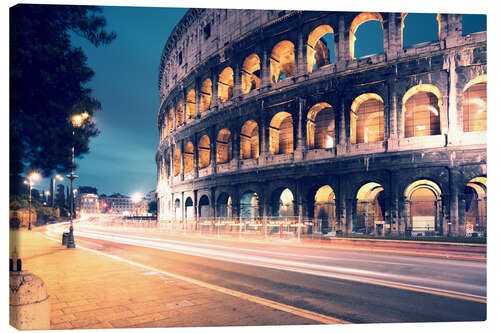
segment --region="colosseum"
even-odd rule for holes
[[[161,58],[159,73],[160,104],[157,121],[160,138],[156,153],[157,173],[158,219],[160,223],[218,221],[230,223],[248,221],[263,223],[279,220],[316,228],[321,233],[349,235],[398,236],[486,236],[486,84],[487,60],[486,31],[464,34],[462,14],[439,14],[433,15],[437,39],[405,47],[405,37],[410,24],[405,25],[412,14],[401,13],[204,9],[190,9],[176,26],[165,45]],[[369,22],[380,25],[381,52],[357,57],[358,28]],[[314,229],[301,229],[307,233]]]

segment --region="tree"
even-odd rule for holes
[[[35,5],[21,4],[10,8],[10,161],[11,193],[19,193],[21,181],[20,175],[26,170],[37,169],[45,176],[49,176],[53,171],[66,172],[71,168],[71,147],[75,146],[75,156],[79,156],[89,151],[88,143],[90,138],[99,134],[92,117],[101,107],[100,102],[91,96],[92,90],[85,86],[95,73],[86,64],[86,57],[82,50],[71,45],[70,32],[88,39],[95,46],[106,45],[116,38],[116,34],[105,32],[106,20],[100,14],[103,9],[93,6],[46,5]],[[90,116],[81,127],[75,129],[71,122],[71,115],[87,112]]]
[[[148,202],[148,212],[154,215],[158,214],[157,213],[157,201],[155,200]]]

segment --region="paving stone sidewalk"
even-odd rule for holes
[[[134,266],[114,259],[81,249],[68,249],[59,243],[45,238],[42,228],[36,228],[32,231],[10,231],[10,251],[16,244],[16,249],[23,262],[23,268],[39,276],[46,283],[51,301],[51,329],[157,327],[249,326],[272,325],[316,324],[317,322],[203,287]]]

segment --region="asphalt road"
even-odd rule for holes
[[[310,247],[282,242],[261,244],[245,242],[213,240],[172,235],[156,229],[141,230],[125,229],[93,224],[76,223],[75,228],[75,244],[179,275],[345,320],[357,323],[423,322],[442,321],[474,321],[486,319],[486,263],[478,261],[440,258],[423,255],[419,252],[390,253],[367,249],[352,249],[329,247]],[[51,228],[56,234],[68,229],[65,225]]]

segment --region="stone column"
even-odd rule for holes
[[[264,49],[262,53],[261,66],[261,89],[270,86],[270,72],[269,61],[270,61],[268,52],[267,47],[268,46],[264,46]]]
[[[337,154],[341,155],[345,153],[347,151],[346,132],[346,112],[343,97],[340,100],[340,107],[338,127],[339,133],[338,135],[339,141],[337,144]]]
[[[401,13],[389,13],[388,32],[389,41],[388,48],[386,51],[388,61],[389,60],[397,59],[401,53],[402,45],[402,26]]]
[[[180,172],[181,176],[181,181],[185,180],[184,179],[185,162],[184,159],[184,148],[185,143],[183,138],[180,142],[180,147],[181,157],[180,155],[181,168]]]
[[[298,26],[299,26],[298,30],[297,49],[296,76],[300,76],[307,73],[307,58],[308,57],[304,56],[307,45],[307,39],[305,44],[304,42],[302,24],[300,19]]]
[[[305,144],[305,139],[306,135],[304,135],[304,129],[306,126],[305,127],[303,123],[304,121],[304,117],[305,99],[299,97],[298,99],[297,97],[298,111],[298,118],[297,127],[297,138],[296,149],[298,152],[302,152],[306,149]]]
[[[187,104],[186,97],[187,95],[186,90],[183,86],[182,88],[182,92],[183,110],[183,124],[186,124],[187,122]]]
[[[448,91],[449,91],[447,103],[448,108],[448,145],[455,145],[460,144],[459,139],[462,134],[462,129],[458,127],[457,94],[457,83],[458,77],[455,70],[456,66],[455,53],[450,53],[447,58],[448,64],[448,72],[449,76],[448,87]],[[445,109],[440,111],[444,114]]]
[[[193,206],[195,221],[198,222],[199,218],[199,213],[198,196],[198,190],[194,190]]]
[[[338,46],[338,52],[336,55],[338,54],[338,61],[336,61],[338,65],[338,70],[341,70],[347,67],[347,63],[352,59],[350,59],[349,44],[349,27],[345,27],[345,19],[344,15],[340,14],[339,19]]]
[[[399,141],[398,130],[398,113],[397,96],[394,82],[391,82],[388,87],[388,92],[386,101],[384,108],[389,124],[388,129],[389,129],[388,138],[388,150],[393,151],[398,150]]]
[[[200,118],[201,116],[201,107],[200,103],[201,89],[200,82],[199,78],[196,78],[195,89],[195,111],[196,115],[195,116],[196,118]]]
[[[450,190],[449,205],[450,215],[449,213],[451,223],[452,233],[454,236],[458,236],[460,233],[459,221],[458,216],[458,207],[459,195],[458,186],[459,174],[456,170],[452,169],[449,172]]]
[[[218,88],[219,82],[218,84],[219,79],[218,74],[216,71],[216,69],[213,69],[212,72],[212,95],[211,108],[214,108],[218,106]]]
[[[233,86],[233,98],[235,98],[241,96],[242,94],[241,88],[242,84],[242,79],[241,66],[238,61],[235,65],[234,67],[233,78],[234,82],[233,80],[234,85]]]
[[[242,130],[238,127],[234,127],[231,129],[232,143],[232,158],[230,164],[231,162],[231,169],[236,169],[239,167],[240,153],[240,130]]]
[[[195,132],[193,139],[193,155],[194,173],[194,177],[197,178],[199,177],[199,156],[198,141],[199,139],[197,134]]]
[[[210,136],[209,134],[210,140],[210,164],[212,168],[212,172],[213,174],[217,173],[216,151],[216,139],[215,126],[210,127]]]

